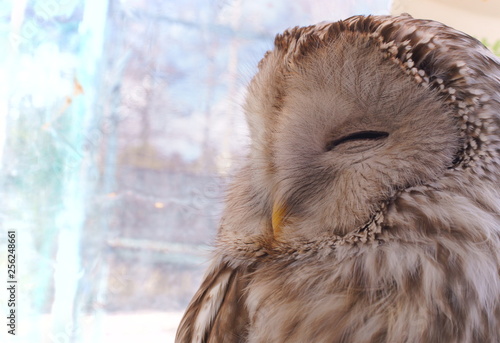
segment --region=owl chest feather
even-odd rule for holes
[[[498,273],[489,256],[471,252],[476,261],[471,266],[461,260],[463,253],[451,251],[449,246],[417,245],[400,242],[391,242],[382,245],[373,244],[362,247],[341,247],[325,256],[310,256],[301,260],[291,261],[287,259],[264,263],[253,272],[246,296],[246,305],[249,312],[250,330],[248,334],[248,342],[480,342],[493,342],[500,338],[498,331],[499,317],[491,314],[488,304],[480,293],[487,292],[497,298],[500,290],[496,284],[486,285],[492,273]],[[484,272],[478,274],[478,267]],[[488,263],[491,268],[486,271]]]
[[[489,197],[496,196],[489,186],[482,189],[474,188],[476,199],[471,200],[472,195],[444,183],[437,188],[415,187],[400,194],[369,221],[365,226],[342,237],[327,235],[310,240],[296,240],[274,244],[268,238],[243,236],[231,230],[220,236],[221,254],[227,262],[251,271],[246,272],[246,286],[240,291],[248,316],[246,339],[251,342],[500,342],[500,221],[493,208],[485,207]],[[442,187],[449,187],[445,193]]]

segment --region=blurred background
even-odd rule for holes
[[[274,35],[289,27],[341,19],[358,14],[383,14],[409,12],[416,17],[455,21],[452,26],[468,23],[464,29],[482,40],[495,52],[500,53],[500,0],[418,1],[362,0],[297,1],[268,0],[13,0],[0,3],[0,280],[7,280],[7,231],[16,230],[17,327],[15,337],[7,333],[8,300],[7,281],[0,288],[0,342],[173,342],[176,328],[187,304],[199,286],[209,257],[223,203],[223,193],[247,148],[248,138],[242,108],[246,87],[265,51],[271,49]]]

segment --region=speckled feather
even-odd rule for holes
[[[212,265],[180,324],[175,342],[500,342],[500,62],[478,40],[437,22],[402,16],[357,16],[338,22],[291,29],[276,37],[274,50],[266,53],[250,86],[245,110],[251,134],[251,152],[228,193],[227,205],[220,227]],[[390,136],[383,141],[344,142],[330,151],[324,147],[329,141],[342,142],[346,134],[367,129],[387,130]],[[289,210],[278,236],[271,225],[273,202],[284,203]]]

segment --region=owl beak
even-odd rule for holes
[[[284,225],[287,212],[287,210],[285,206],[279,202],[275,202],[273,206],[272,217],[272,224],[274,236],[276,238],[280,237]]]

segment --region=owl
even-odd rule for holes
[[[246,161],[232,181],[208,272],[188,308],[177,331],[177,342],[299,342],[420,342],[500,342],[500,61],[476,39],[435,21],[419,20],[406,16],[357,16],[341,21],[290,29],[276,36],[273,49],[265,54],[250,85],[244,107],[252,141]]]

